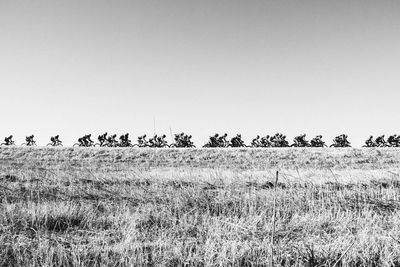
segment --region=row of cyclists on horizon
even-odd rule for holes
[[[91,134],[85,135],[79,138],[77,143],[72,146],[87,147],[152,147],[161,148],[165,147],[186,148],[194,148],[196,147],[191,139],[193,137],[182,132],[174,135],[174,143],[170,144],[165,140],[166,135],[155,135],[148,140],[146,135],[138,136],[137,143],[133,144],[129,137],[128,133],[120,136],[118,141],[116,134],[109,135],[107,132],[97,137],[98,142],[93,142]],[[209,137],[209,141],[203,146],[208,148],[217,147],[303,147],[327,147],[326,143],[322,140],[322,135],[318,135],[310,140],[306,140],[306,134],[296,136],[291,144],[286,140],[286,136],[280,133],[271,136],[267,135],[262,137],[258,135],[253,139],[250,145],[246,145],[242,138],[240,133],[229,140],[226,133],[222,135],[217,133]],[[371,135],[365,142],[364,147],[400,147],[400,135],[392,135],[385,139],[385,134],[375,138]],[[333,138],[333,143],[329,147],[351,147],[351,143],[348,140],[348,135],[342,134]],[[62,146],[62,142],[59,138],[59,134],[51,137],[47,146]],[[25,141],[22,145],[31,146],[36,146],[36,142],[34,139],[34,135],[26,136]],[[12,134],[4,139],[4,143],[0,144],[6,146],[15,145]]]

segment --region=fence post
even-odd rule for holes
[[[275,229],[276,211],[276,196],[277,186],[279,173],[280,172],[276,171],[276,177],[274,185],[273,205],[272,224],[271,244],[271,253],[270,262],[270,266],[274,267],[274,241]]]

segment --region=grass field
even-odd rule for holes
[[[276,266],[400,266],[400,149],[157,149],[21,148],[0,147],[0,266],[268,266],[272,258]],[[274,197],[276,201],[275,231],[273,231]],[[274,187],[275,171],[279,171],[278,185]],[[273,247],[270,239],[274,236]]]

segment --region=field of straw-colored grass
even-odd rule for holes
[[[271,259],[276,266],[400,266],[400,150],[396,149],[162,149],[42,148],[0,147],[0,266],[269,266]],[[280,172],[276,188],[274,182],[276,171]],[[274,232],[273,227],[274,210],[276,215]]]

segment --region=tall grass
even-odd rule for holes
[[[187,163],[188,150],[173,150],[168,159],[167,150],[143,151],[64,149],[11,150],[0,150],[0,182],[0,266],[268,266],[271,258],[271,235],[275,224],[273,259],[276,266],[376,266],[400,266],[400,221],[399,168],[396,164],[400,151],[356,150],[317,150],[298,159],[301,150],[270,151],[268,156],[278,155],[279,162],[271,168],[275,158],[266,159],[262,152],[235,150],[199,150],[192,153],[193,161]],[[345,169],[325,164],[323,159],[339,159],[345,159],[350,163]],[[279,181],[275,187],[275,171],[280,168]],[[260,158],[268,163],[262,167]],[[157,165],[161,160],[169,164]],[[274,224],[272,223],[274,210],[276,215]],[[373,163],[366,166],[365,159]],[[228,161],[221,165],[221,158]],[[276,205],[274,209],[274,193]]]

